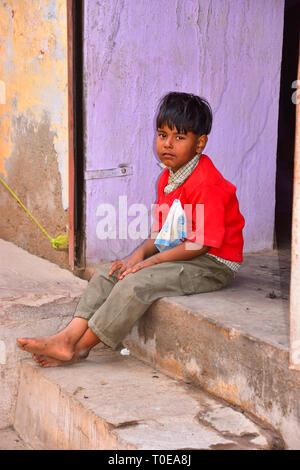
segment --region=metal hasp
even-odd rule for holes
[[[121,164],[116,168],[86,171],[85,176],[85,180],[97,179],[110,178],[126,176],[131,175],[133,174],[133,170],[131,166],[123,164]]]
[[[293,196],[292,234],[291,272],[290,299],[290,368],[300,370],[300,105],[299,101],[296,105],[296,120],[295,143],[294,177]],[[300,83],[300,58],[299,56],[298,71],[298,83]]]

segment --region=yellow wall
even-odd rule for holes
[[[12,149],[12,128],[11,124],[12,116],[21,113],[31,112],[36,121],[40,121],[42,111],[46,108],[51,116],[51,124],[57,135],[55,139],[55,145],[58,155],[63,187],[63,197],[64,207],[67,207],[68,195],[67,152],[67,70],[66,49],[67,41],[66,0],[22,0],[17,2],[13,0],[7,0],[0,2],[0,30],[1,34],[0,53],[1,58],[0,67],[0,78],[5,88],[6,100],[0,109],[1,114],[0,145],[0,171],[6,176],[5,159],[10,157]],[[0,98],[4,94],[0,93]]]
[[[67,71],[67,13],[65,0],[0,0],[0,174],[10,184],[17,185],[13,189],[21,199],[21,195],[26,199],[21,202],[28,203],[35,212],[35,216],[38,220],[41,211],[58,212],[63,219],[62,226],[67,221],[64,213],[68,208],[68,94]],[[4,225],[0,224],[0,236],[18,243],[16,230],[9,233],[9,222]],[[31,232],[37,230],[30,224],[23,227],[24,231],[19,243],[28,249]],[[43,181],[37,182],[39,175],[36,166],[39,165],[41,177],[52,180],[46,186]],[[32,174],[33,181],[28,177],[22,179],[25,167],[28,175]],[[43,208],[39,207],[38,200],[48,200]],[[4,190],[0,187],[0,199],[4,197]],[[47,226],[49,230],[57,230],[58,227]],[[53,140],[46,143],[47,135]],[[14,204],[7,198],[7,204]],[[31,141],[35,148],[30,148]],[[0,213],[5,210],[2,205]],[[26,238],[26,230],[30,231]],[[51,217],[46,218],[46,223]]]

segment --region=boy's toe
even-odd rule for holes
[[[24,349],[25,346],[27,342],[26,338],[18,338],[17,340],[17,344],[19,348]]]

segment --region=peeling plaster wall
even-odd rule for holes
[[[284,0],[153,0],[146,2],[131,0],[90,0],[85,2],[84,30],[85,109],[86,115],[85,132],[86,170],[113,168],[122,162],[133,165],[133,175],[123,178],[92,180],[86,182],[87,205],[86,209],[87,261],[92,262],[124,256],[142,240],[98,240],[96,230],[98,221],[97,208],[103,202],[114,204],[118,214],[118,195],[128,195],[128,203],[143,203],[149,207],[155,200],[155,184],[160,172],[154,152],[154,114],[159,98],[167,91],[178,90],[196,93],[206,97],[212,105],[214,116],[213,128],[205,151],[226,178],[236,185],[241,211],[245,217],[245,251],[256,251],[273,247],[278,106],[284,11]]]
[[[28,209],[52,237],[65,233],[68,220],[68,131],[67,32],[66,2],[62,0],[0,0],[0,174]],[[68,265],[68,251],[56,252],[49,241],[5,188],[0,183],[0,237],[13,242],[31,252],[64,266]]]

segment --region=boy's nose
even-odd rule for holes
[[[164,144],[166,148],[171,148],[173,146],[173,142],[172,137],[169,137],[165,139]]]

